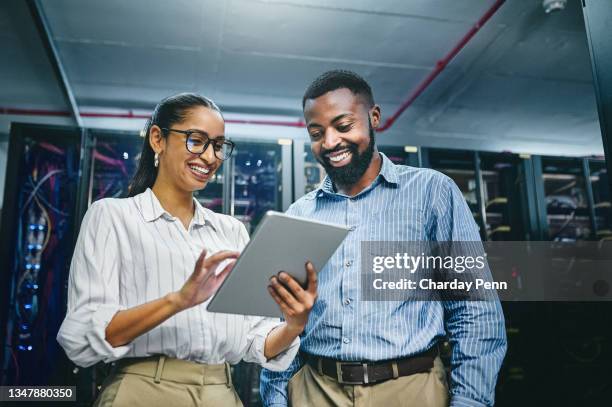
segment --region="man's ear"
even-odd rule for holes
[[[370,119],[373,128],[378,128],[380,124],[381,116],[381,110],[379,106],[375,104],[369,111]]]
[[[149,142],[151,147],[155,153],[161,154],[165,147],[165,139],[162,134],[160,127],[156,125],[152,125],[149,131]]]

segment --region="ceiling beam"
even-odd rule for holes
[[[73,118],[78,127],[83,127],[83,123],[80,115],[76,101],[65,70],[50,31],[49,24],[39,0],[27,0],[27,4],[38,32],[52,68],[69,107]]]

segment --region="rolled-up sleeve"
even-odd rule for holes
[[[81,227],[71,264],[68,289],[67,313],[56,338],[69,358],[77,365],[87,367],[101,361],[108,363],[121,358],[130,350],[130,344],[114,348],[105,338],[106,327],[117,312],[126,308],[120,305],[118,269],[119,265],[119,244],[115,230],[107,213],[109,209],[105,199],[92,204],[82,221]]]
[[[247,351],[244,357],[244,361],[258,363],[264,368],[273,371],[283,371],[287,369],[297,354],[300,346],[300,338],[296,337],[289,347],[273,358],[267,359],[264,353],[266,338],[272,330],[283,324],[279,319],[272,318],[250,317],[252,324],[253,324],[247,335]]]

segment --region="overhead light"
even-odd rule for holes
[[[407,153],[417,153],[418,151],[418,147],[414,146],[410,146],[406,145],[405,147],[404,145],[404,151]]]
[[[292,139],[288,138],[279,138],[277,141],[279,145],[292,145]]]
[[[555,11],[559,11],[565,9],[567,2],[567,0],[543,0],[542,5],[542,6],[547,14]]]

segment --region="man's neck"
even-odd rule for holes
[[[351,185],[345,185],[335,184],[337,192],[351,197],[355,196],[368,187],[369,187],[379,174],[381,170],[382,166],[382,158],[376,150],[368,167],[360,179],[355,183]]]

